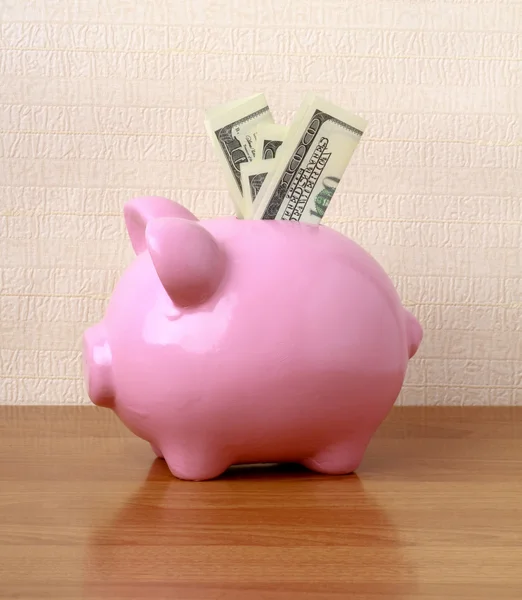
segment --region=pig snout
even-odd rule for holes
[[[102,322],[85,331],[83,339],[83,358],[84,376],[89,397],[96,406],[111,407],[114,397],[112,381],[112,355],[110,346],[108,341],[105,327]]]
[[[410,311],[406,310],[406,328],[407,334],[408,352],[409,358],[412,358],[416,353],[419,347],[423,337],[423,331],[421,326],[417,320],[414,316]]]

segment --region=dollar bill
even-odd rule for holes
[[[260,124],[257,129],[257,138],[255,150],[255,162],[262,160],[269,160],[275,158],[277,151],[283,142],[288,133],[288,127],[286,126],[275,124]]]
[[[275,168],[276,162],[275,158],[255,161],[241,164],[241,175],[243,194],[243,204],[242,211],[245,218],[251,218],[254,202],[268,175],[272,174]]]
[[[246,98],[237,100],[223,105],[211,108],[206,111],[205,126],[210,138],[218,160],[223,169],[227,187],[235,207],[237,217],[242,217],[243,193],[241,179],[240,164],[254,160],[255,155],[256,129],[259,124],[273,124],[273,119],[264,94],[257,94]]]
[[[275,168],[275,157],[288,131],[288,127],[274,124],[260,124],[256,129],[257,136],[256,155],[253,161],[248,163],[243,163],[240,168],[243,193],[243,211],[245,218],[250,218],[254,202],[264,182],[269,174],[272,174]]]
[[[262,188],[257,194],[252,213],[255,219],[271,219],[294,220],[311,223],[319,223],[323,216],[367,125],[365,120],[317,96],[308,95],[299,110],[291,125],[288,133],[278,152],[274,171],[266,177]]]

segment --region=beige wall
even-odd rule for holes
[[[352,237],[377,257],[395,281],[405,302],[420,319],[426,332],[422,348],[412,365],[400,400],[405,403],[522,404],[522,135],[522,5],[519,0],[350,1],[346,0],[208,1],[0,0],[3,15],[0,43],[0,403],[86,403],[81,375],[80,339],[83,329],[100,318],[116,279],[132,256],[121,216],[123,201],[137,194],[153,193],[178,199],[202,217],[230,214],[231,205],[202,123],[204,106],[264,90],[277,119],[287,123],[305,91],[312,89],[368,118],[370,123],[324,222]]]

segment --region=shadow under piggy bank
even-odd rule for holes
[[[394,525],[387,512],[366,489],[357,475],[324,477],[296,465],[274,465],[233,467],[219,478],[209,482],[183,482],[171,477],[165,461],[155,460],[146,479],[120,510],[95,526],[87,551],[85,565],[84,598],[188,599],[279,600],[291,598],[324,599],[329,597],[359,599],[375,595],[388,598],[410,597],[415,585],[411,567],[405,562]]]

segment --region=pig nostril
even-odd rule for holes
[[[83,364],[85,381],[89,397],[93,403],[99,406],[111,406],[113,398],[112,371],[112,353],[107,339],[106,330],[103,324],[99,324],[85,331],[83,342]]]

